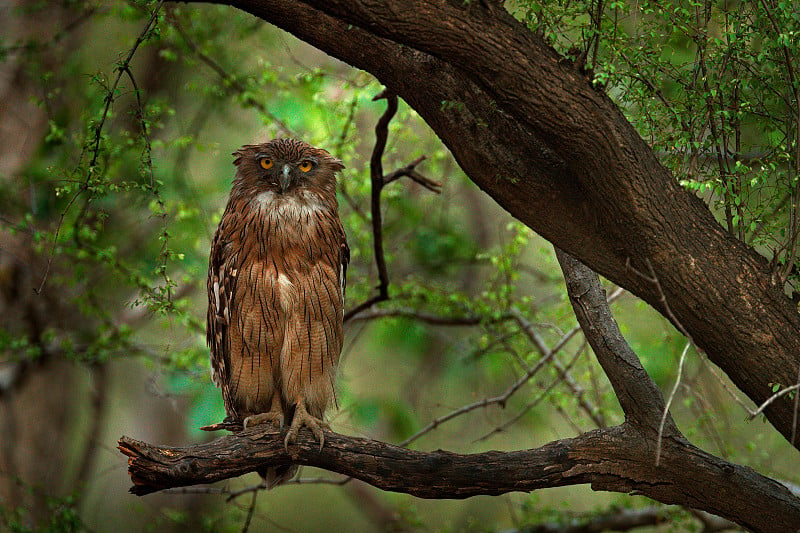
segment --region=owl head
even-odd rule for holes
[[[344,168],[343,163],[323,149],[313,147],[300,140],[280,138],[258,145],[245,145],[234,153],[234,164],[238,168],[236,181],[242,186],[284,195],[309,188],[319,188],[327,192],[335,192],[335,173]]]

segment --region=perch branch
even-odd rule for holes
[[[508,452],[491,451],[477,454],[463,455],[442,451],[426,452],[411,450],[369,439],[346,436],[326,431],[323,450],[309,432],[300,432],[297,444],[285,451],[282,437],[276,429],[256,427],[206,443],[184,447],[155,446],[126,437],[119,439],[119,450],[128,457],[129,473],[134,483],[131,493],[142,495],[169,488],[216,482],[272,466],[294,463],[322,468],[359,479],[384,490],[411,494],[423,498],[460,498],[588,483],[595,489],[627,493],[635,492],[665,503],[676,503],[717,514],[756,531],[796,531],[800,526],[800,501],[783,486],[745,467],[732,464],[698,449],[682,439],[664,438],[661,467],[655,467],[651,458],[656,436],[652,432],[645,434],[627,423],[620,426],[587,432],[575,438],[555,441],[536,449]]]

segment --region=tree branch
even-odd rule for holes
[[[389,282],[387,269],[384,256],[382,232],[381,193],[385,182],[383,174],[382,159],[388,136],[388,125],[398,109],[398,99],[396,95],[384,91],[373,99],[385,98],[387,102],[387,108],[375,127],[376,139],[370,161],[371,195],[371,213],[374,248],[374,256],[379,276],[378,295],[379,301],[389,299],[388,288]]]
[[[595,489],[627,493],[636,492],[666,503],[677,503],[711,512],[757,531],[796,531],[800,526],[800,502],[786,488],[746,467],[741,467],[710,455],[679,439],[665,439],[662,466],[655,469],[652,460],[653,440],[628,424],[616,427],[592,431],[575,438],[556,441],[537,449],[511,452],[490,452],[462,455],[442,451],[428,452],[415,451],[368,439],[345,436],[326,431],[323,450],[309,432],[300,432],[297,444],[285,451],[281,435],[275,429],[253,428],[203,444],[184,447],[153,446],[127,437],[119,439],[119,450],[129,457],[129,472],[134,483],[131,492],[142,495],[167,488],[214,482],[289,462],[322,468],[359,479],[384,490],[411,494],[423,498],[465,498],[477,495],[496,495],[509,492],[588,483]]]
[[[373,240],[373,254],[379,278],[378,294],[372,296],[346,312],[344,316],[344,323],[348,322],[360,313],[376,304],[389,299],[389,277],[384,254],[381,194],[384,187],[390,183],[402,177],[407,177],[411,179],[432,192],[439,193],[441,189],[440,184],[421,175],[415,169],[426,157],[420,156],[409,164],[384,176],[382,160],[388,138],[388,125],[398,110],[398,97],[386,89],[375,96],[372,100],[387,99],[387,107],[375,127],[376,139],[370,159],[370,178],[371,186],[370,205]]]
[[[584,433],[576,438],[559,440],[533,450],[462,455],[442,451],[420,452],[376,441],[326,432],[325,447],[320,451],[316,440],[306,432],[300,433],[297,444],[287,451],[281,434],[276,429],[256,427],[203,444],[179,448],[154,446],[122,436],[118,449],[129,458],[129,473],[134,484],[131,492],[141,495],[163,489],[218,481],[269,467],[291,463],[314,466],[356,478],[385,490],[406,493],[425,498],[460,498],[587,483],[595,489],[642,494],[659,501],[708,511],[756,531],[796,531],[800,526],[800,501],[786,487],[751,470],[715,457],[691,445],[668,418],[667,432],[662,436],[656,428],[665,406],[662,396],[622,336],[611,315],[605,293],[595,273],[561,250],[556,250],[576,316],[618,396],[627,418],[623,425]],[[653,449],[661,448],[659,465],[654,464]],[[567,341],[549,350],[551,355]]]
[[[633,421],[638,427],[656,430],[665,410],[665,404],[660,391],[624,338],[609,308],[605,292],[596,273],[567,253],[556,247],[556,255],[563,272],[572,306],[579,323],[600,364],[610,381],[627,420]],[[670,416],[666,418],[665,425],[665,434],[680,434]]]
[[[416,166],[426,159],[423,154],[407,165],[384,176],[383,180],[384,186],[400,178],[407,177],[432,192],[439,194],[443,185],[422,175],[416,171]]]

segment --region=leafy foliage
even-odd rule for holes
[[[518,15],[565,53],[584,60],[596,84],[606,89],[685,187],[698,193],[715,210],[725,228],[739,239],[753,245],[772,258],[781,281],[789,282],[788,290],[797,290],[798,212],[800,161],[800,82],[796,66],[800,57],[800,17],[791,2],[703,2],[694,0],[662,2],[598,2],[522,3]]]

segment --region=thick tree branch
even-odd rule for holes
[[[800,526],[800,501],[781,485],[758,474],[750,468],[738,466],[712,456],[679,439],[666,439],[661,467],[655,468],[652,461],[654,442],[629,424],[618,427],[592,431],[575,438],[556,441],[534,450],[463,455],[440,451],[432,452],[413,451],[377,441],[326,432],[324,448],[320,452],[318,444],[308,432],[301,432],[296,445],[285,451],[282,438],[276,430],[253,428],[239,434],[225,436],[208,443],[185,447],[154,446],[126,437],[120,439],[119,448],[129,459],[129,472],[135,484],[131,491],[139,496],[167,488],[219,481],[271,466],[292,462],[321,468],[357,478],[384,490],[407,493],[424,498],[460,498],[587,483],[596,489],[627,493],[636,492],[666,503],[676,503],[708,511],[757,531],[796,531]]]
[[[800,316],[763,257],[725,232],[702,203],[680,187],[609,98],[593,88],[584,75],[503,10],[445,1],[311,0],[306,2],[277,0],[225,0],[276,25],[344,61],[372,73],[394,93],[405,99],[439,135],[471,179],[515,216],[562,249],[665,313],[662,297],[700,348],[758,405],[772,396],[771,384],[794,385],[800,358]],[[787,439],[791,439],[794,404],[786,395],[768,406],[764,414]],[[650,262],[664,294],[627,267],[628,263],[642,270]]]

